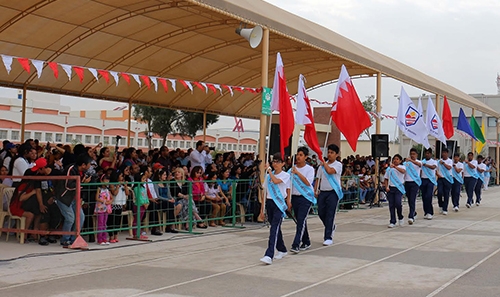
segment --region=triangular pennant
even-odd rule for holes
[[[141,75],[140,77],[145,84],[148,88],[149,89],[150,89],[151,83],[148,76],[144,75]]]
[[[120,74],[125,81],[126,81],[129,86],[130,84],[130,77],[127,73],[123,73],[124,72],[120,73]]]
[[[84,69],[82,67],[74,66],[73,65],[73,69],[79,78],[81,83],[83,82],[84,76]]]
[[[119,77],[117,72],[113,71],[109,71],[110,74],[113,78],[115,81],[117,87],[119,82]]]
[[[68,80],[71,81],[72,71],[72,66],[70,65],[64,64],[60,64],[63,69],[67,75],[68,76]]]
[[[190,89],[191,92],[193,92],[193,87],[189,81],[181,80],[178,81],[187,89]]]
[[[142,84],[140,80],[139,75],[135,74],[131,74],[132,76],[139,86],[140,88],[142,85]]]
[[[234,95],[233,91],[231,87],[226,85],[222,85],[222,87],[223,87],[229,91],[232,97]]]
[[[244,93],[244,88],[243,87],[239,87],[235,86],[236,87],[232,87],[237,91],[243,93]]]
[[[205,88],[205,92],[208,93],[208,88],[206,83],[201,82],[200,84]]]
[[[223,92],[221,86],[218,84],[214,84],[214,87],[218,90],[220,91],[221,95],[223,95]]]
[[[18,61],[26,72],[30,73],[30,67],[29,60],[26,58],[17,58]]]
[[[198,82],[193,82],[193,84],[201,90],[205,90],[202,85]]]
[[[165,92],[167,93],[168,91],[168,86],[166,80],[167,79],[162,78],[158,78],[159,81],[163,87]]]
[[[256,89],[254,88],[244,88],[245,90],[253,94],[257,93]]]
[[[56,79],[58,78],[58,64],[55,62],[48,62],[49,67],[51,68],[53,72]]]
[[[158,88],[157,77],[150,76],[149,78],[153,83],[155,87],[155,92],[159,91],[158,90]]]
[[[13,61],[13,57],[11,56],[1,55],[3,63],[8,73],[9,74],[10,74],[12,62]]]
[[[105,79],[106,83],[110,84],[109,83],[109,72],[105,70],[98,70],[98,73]]]
[[[98,73],[96,69],[94,68],[87,68],[90,73],[91,71],[92,76],[93,75],[97,82],[99,81],[98,77]]]
[[[174,79],[169,79],[170,82],[173,90],[174,90],[175,93],[176,91],[176,80]]]
[[[44,61],[38,60],[36,60],[32,59],[31,61],[35,68],[36,69],[38,78],[40,78],[42,74],[44,63]]]
[[[207,87],[211,90],[213,90],[211,91],[215,94],[217,91],[214,85],[213,84],[209,84],[208,82]]]

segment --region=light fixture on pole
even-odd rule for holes
[[[251,48],[255,48],[258,47],[262,40],[263,36],[263,31],[262,27],[258,26],[255,27],[251,29],[250,28],[246,28],[246,25],[241,24],[240,27],[235,30],[236,33],[244,38],[249,41]]]

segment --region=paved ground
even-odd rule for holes
[[[243,230],[224,228],[209,229],[211,234],[193,236],[189,235],[163,236],[154,243],[120,242],[120,247],[102,247],[91,245],[91,251],[70,252],[55,246],[41,247],[35,244],[19,245],[12,240],[0,242],[0,265],[0,296],[25,296],[30,293],[40,296],[315,296],[500,296],[500,200],[497,188],[491,188],[484,196],[483,205],[444,216],[438,214],[433,221],[417,220],[415,225],[392,229],[387,228],[388,208],[354,210],[339,213],[334,246],[322,247],[322,224],[315,216],[308,221],[313,242],[311,249],[298,255],[289,255],[267,267],[259,263],[267,244],[268,228],[255,225]],[[290,245],[294,231],[294,223],[288,220],[283,226],[286,245]],[[6,259],[21,257],[15,260]]]

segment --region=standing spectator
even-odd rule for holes
[[[163,167],[168,169],[169,171],[172,166],[172,162],[169,156],[169,151],[167,146],[162,146],[160,149],[160,156],[157,158],[156,163],[160,163]]]
[[[103,170],[105,172],[109,169],[116,169],[117,161],[117,152],[115,152],[112,157],[111,155],[111,151],[110,151],[109,147],[104,147],[100,149],[100,153],[98,159],[98,163],[99,165]]]
[[[206,164],[211,164],[212,162],[212,158],[210,154],[210,150],[209,148],[203,141],[199,140],[196,144],[196,149],[192,151],[189,157],[191,164],[191,170],[192,170],[199,165],[204,173],[206,166]]]
[[[175,199],[172,198],[169,187],[170,186],[167,182],[169,177],[168,176],[168,171],[165,169],[161,169],[154,173],[153,179],[154,183],[154,189],[160,202],[161,208],[160,206],[161,212],[166,213],[166,218],[169,225],[165,227],[166,232],[174,233],[178,233],[178,231],[174,229],[173,224],[175,220],[176,215],[174,210],[175,206]]]
[[[139,234],[137,234],[137,217],[139,217],[139,221],[140,223],[143,219],[146,211],[149,205],[150,201],[147,192],[147,181],[149,172],[149,168],[147,166],[143,166],[138,174],[133,179],[138,183],[133,186],[134,192],[135,202],[133,206],[133,236],[142,240],[147,240],[148,238],[144,233],[143,235],[139,228]]]
[[[17,147],[15,144],[8,142],[10,143],[4,144],[4,148],[2,153],[3,155],[3,167],[4,165],[7,169],[11,166],[10,165],[12,158],[15,158],[17,154]]]
[[[180,152],[179,150],[179,155],[177,159],[180,163],[181,166],[187,166],[189,161],[189,159],[185,152],[181,150]]]
[[[112,229],[118,229],[120,226],[120,222],[122,213],[126,208],[127,203],[127,199],[130,194],[128,186],[125,177],[124,173],[119,170],[116,170],[111,173],[110,180],[111,183],[109,187],[113,198],[111,206],[112,212],[108,217],[107,225]],[[119,242],[118,237],[119,230],[109,232],[110,243],[115,243]],[[126,167],[127,172],[130,167]],[[117,183],[119,184],[112,184]]]
[[[137,154],[135,148],[131,147],[124,151],[123,162],[121,163],[127,165],[131,166],[137,164],[136,160],[137,158]]]
[[[110,190],[108,188],[109,180],[109,176],[103,175],[100,180],[102,184],[96,194],[96,200],[95,211],[93,212],[97,214],[97,243],[101,245],[109,245],[110,243],[105,232],[107,228],[108,215],[112,213],[112,208],[111,206],[112,202],[112,198]]]

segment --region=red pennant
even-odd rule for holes
[[[83,82],[84,76],[84,69],[82,67],[74,66],[73,65],[73,69],[79,78],[81,83]]]
[[[177,80],[187,89],[189,89],[189,88],[184,80],[179,80],[181,79]]]
[[[30,73],[30,67],[29,60],[26,58],[17,58],[18,61],[26,72]]]
[[[142,75],[140,77],[144,83],[145,83],[148,88],[149,90],[151,86],[151,82],[148,76]]]
[[[201,90],[205,91],[205,88],[198,82],[194,82],[196,81],[192,82],[193,84]]]
[[[109,72],[105,70],[97,70],[98,73],[105,79],[106,83],[109,83]]]
[[[162,78],[158,78],[158,80],[161,84],[163,87],[165,92],[167,93],[168,91],[168,86],[166,80],[167,79]]]
[[[244,89],[252,93],[253,94],[257,93],[257,91],[253,88],[246,88]]]
[[[235,89],[235,90],[240,92],[243,93],[244,93],[244,89],[245,88],[241,87],[234,86],[233,89]]]
[[[120,72],[120,74],[125,81],[126,81],[129,86],[130,84],[130,76],[127,74],[122,72],[121,74]]]
[[[53,72],[56,79],[58,78],[58,64],[55,62],[48,62],[49,67],[51,68]]]
[[[231,90],[229,86],[225,85],[223,85],[221,86],[229,91]]]
[[[212,90],[215,95],[217,92],[217,91],[214,85],[212,84],[208,84],[207,82],[207,87],[211,90]]]

